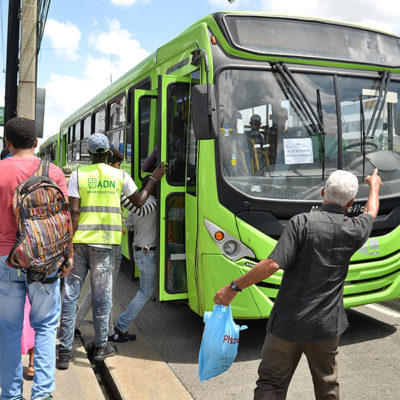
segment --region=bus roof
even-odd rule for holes
[[[43,148],[42,147],[47,145],[53,142],[57,142],[59,133],[55,133],[57,134],[54,134],[48,138],[41,144],[39,148]]]
[[[378,33],[398,39],[400,38],[392,34],[345,22],[312,17],[300,16],[285,14],[277,14],[262,12],[239,12],[241,11],[227,12],[217,12],[206,16],[195,22],[166,44],[160,47],[153,53],[141,62],[128,71],[121,77],[103,90],[62,122],[61,127],[61,132],[69,125],[109,99],[117,95],[134,80],[141,76],[144,72],[149,70],[169,55],[171,45],[179,42],[181,38],[201,25],[214,26],[216,24],[221,28],[223,19],[227,16],[232,17],[236,16],[255,17],[266,17],[272,19],[281,19],[297,21],[310,21],[335,26],[340,26]]]
[[[264,17],[279,19],[288,19],[318,22],[331,25],[335,25],[365,30],[386,35],[396,38],[400,39],[400,37],[394,34],[361,25],[339,20],[329,19],[318,17],[299,15],[280,13],[257,12],[235,11],[227,11],[223,12],[218,12],[211,14],[196,22],[194,25],[206,20],[211,17],[218,21],[219,20],[226,15],[234,16],[235,15],[247,16]]]

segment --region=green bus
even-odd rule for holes
[[[362,213],[369,189],[362,179],[377,167],[382,178],[380,211],[369,240],[352,258],[344,290],[345,308],[397,298],[400,292],[400,39],[389,34],[340,22],[257,13],[221,12],[204,17],[189,27],[92,99],[63,122],[60,131],[60,165],[88,163],[87,138],[93,132],[105,132],[112,145],[125,154],[124,168],[139,186],[148,171],[149,155],[168,164],[168,171],[158,187],[158,297],[159,301],[186,300],[192,310],[201,315],[213,307],[213,296],[219,288],[245,273],[272,251],[287,221],[295,214],[313,210],[322,203],[321,190],[328,175],[337,168],[352,171],[359,179],[360,187],[357,200],[347,214],[354,215]],[[279,271],[271,277],[236,296],[232,304],[234,318],[267,318],[279,289],[283,272]],[[129,239],[125,232],[123,247],[125,256],[129,259]]]
[[[41,159],[46,159],[59,166],[63,166],[60,158],[61,154],[60,145],[60,134],[58,133],[53,135],[40,145],[38,155]]]

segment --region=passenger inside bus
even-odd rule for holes
[[[252,161],[249,149],[250,144],[248,141],[244,131],[243,120],[240,112],[237,111],[234,118],[227,118],[226,122],[223,123],[220,130],[222,151],[222,167],[225,175],[232,176],[249,175],[249,171],[252,171],[252,167],[254,164],[254,160]]]
[[[142,167],[142,171],[147,172],[152,172],[157,164],[157,151],[158,149],[156,144],[151,154],[144,160]]]
[[[261,116],[257,114],[253,114],[250,119],[249,124],[250,131],[246,134],[248,142],[248,151],[251,158],[251,170],[253,175],[264,174],[264,169],[269,166],[268,147],[268,139],[265,131],[265,127],[262,126],[262,121]]]
[[[253,114],[250,119],[249,123],[250,131],[248,131],[247,135],[248,139],[250,139],[254,140],[257,145],[263,146],[264,144],[264,137],[261,132],[261,124],[262,124],[261,120],[261,116],[257,114]]]
[[[174,120],[170,135],[169,135],[167,155],[168,167],[167,176],[168,174],[168,181],[171,181],[176,184],[183,184],[184,180],[185,168],[185,133],[186,129],[183,121],[177,119]],[[142,167],[142,171],[147,172],[152,172],[157,164],[157,156],[158,146],[156,145],[151,153],[143,162]]]

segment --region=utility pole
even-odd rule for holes
[[[19,44],[19,35],[20,21],[19,23],[20,0],[9,0],[8,27],[7,51],[6,72],[5,95],[5,102],[4,125],[8,122],[7,121],[17,115],[17,104],[18,72]]]
[[[18,117],[23,117],[35,120],[36,93],[37,63],[36,54],[37,56],[37,25],[38,17],[37,0],[23,0],[21,22],[21,39],[20,52],[19,75],[17,114]]]

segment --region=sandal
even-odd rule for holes
[[[29,364],[29,365],[26,372],[27,374],[27,376],[32,377],[34,376],[34,368],[32,364]]]

